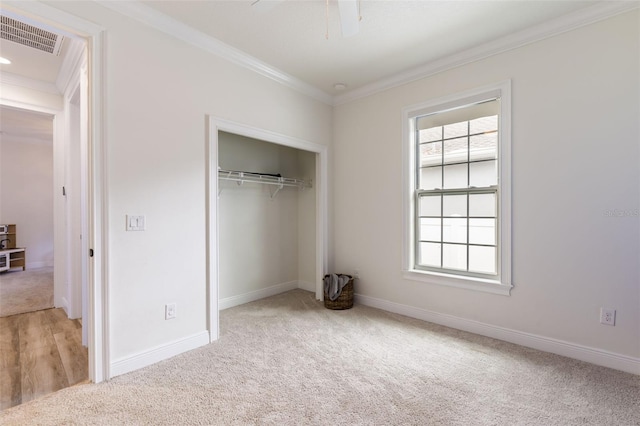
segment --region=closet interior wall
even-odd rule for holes
[[[315,188],[298,189],[286,186],[273,197],[274,186],[247,182],[239,185],[235,182],[219,179],[218,219],[219,223],[219,300],[230,299],[242,300],[245,295],[274,293],[294,288],[301,288],[315,292],[316,273],[315,268],[315,241],[316,203]],[[218,162],[221,169],[256,173],[279,174],[283,177],[297,178],[309,181],[315,177],[315,153],[305,151],[220,131],[218,137]]]

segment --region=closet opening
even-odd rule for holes
[[[212,342],[218,335],[218,311],[294,289],[302,289],[314,292],[320,301],[322,297],[322,278],[326,270],[326,147],[235,123],[210,118],[208,151],[208,240],[209,328]]]

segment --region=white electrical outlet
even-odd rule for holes
[[[174,319],[176,318],[176,303],[165,304],[165,320]]]
[[[360,277],[360,271],[359,269],[355,269],[354,272],[353,276],[355,279],[359,279]]]
[[[600,323],[603,324],[608,325],[615,326],[615,322],[616,310],[612,309],[601,308],[600,313]]]

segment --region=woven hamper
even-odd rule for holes
[[[348,276],[349,280],[342,290],[339,296],[333,301],[329,300],[328,294],[326,290],[324,292],[324,305],[326,309],[340,310],[349,309],[353,307],[354,295],[354,279],[352,276],[344,274],[338,274],[338,276]],[[325,278],[330,276],[326,275]]]

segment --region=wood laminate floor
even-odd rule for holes
[[[11,407],[72,385],[88,381],[88,349],[82,346],[81,333],[81,323],[77,320],[69,320],[63,310],[59,309],[49,309],[0,318],[0,409]]]

